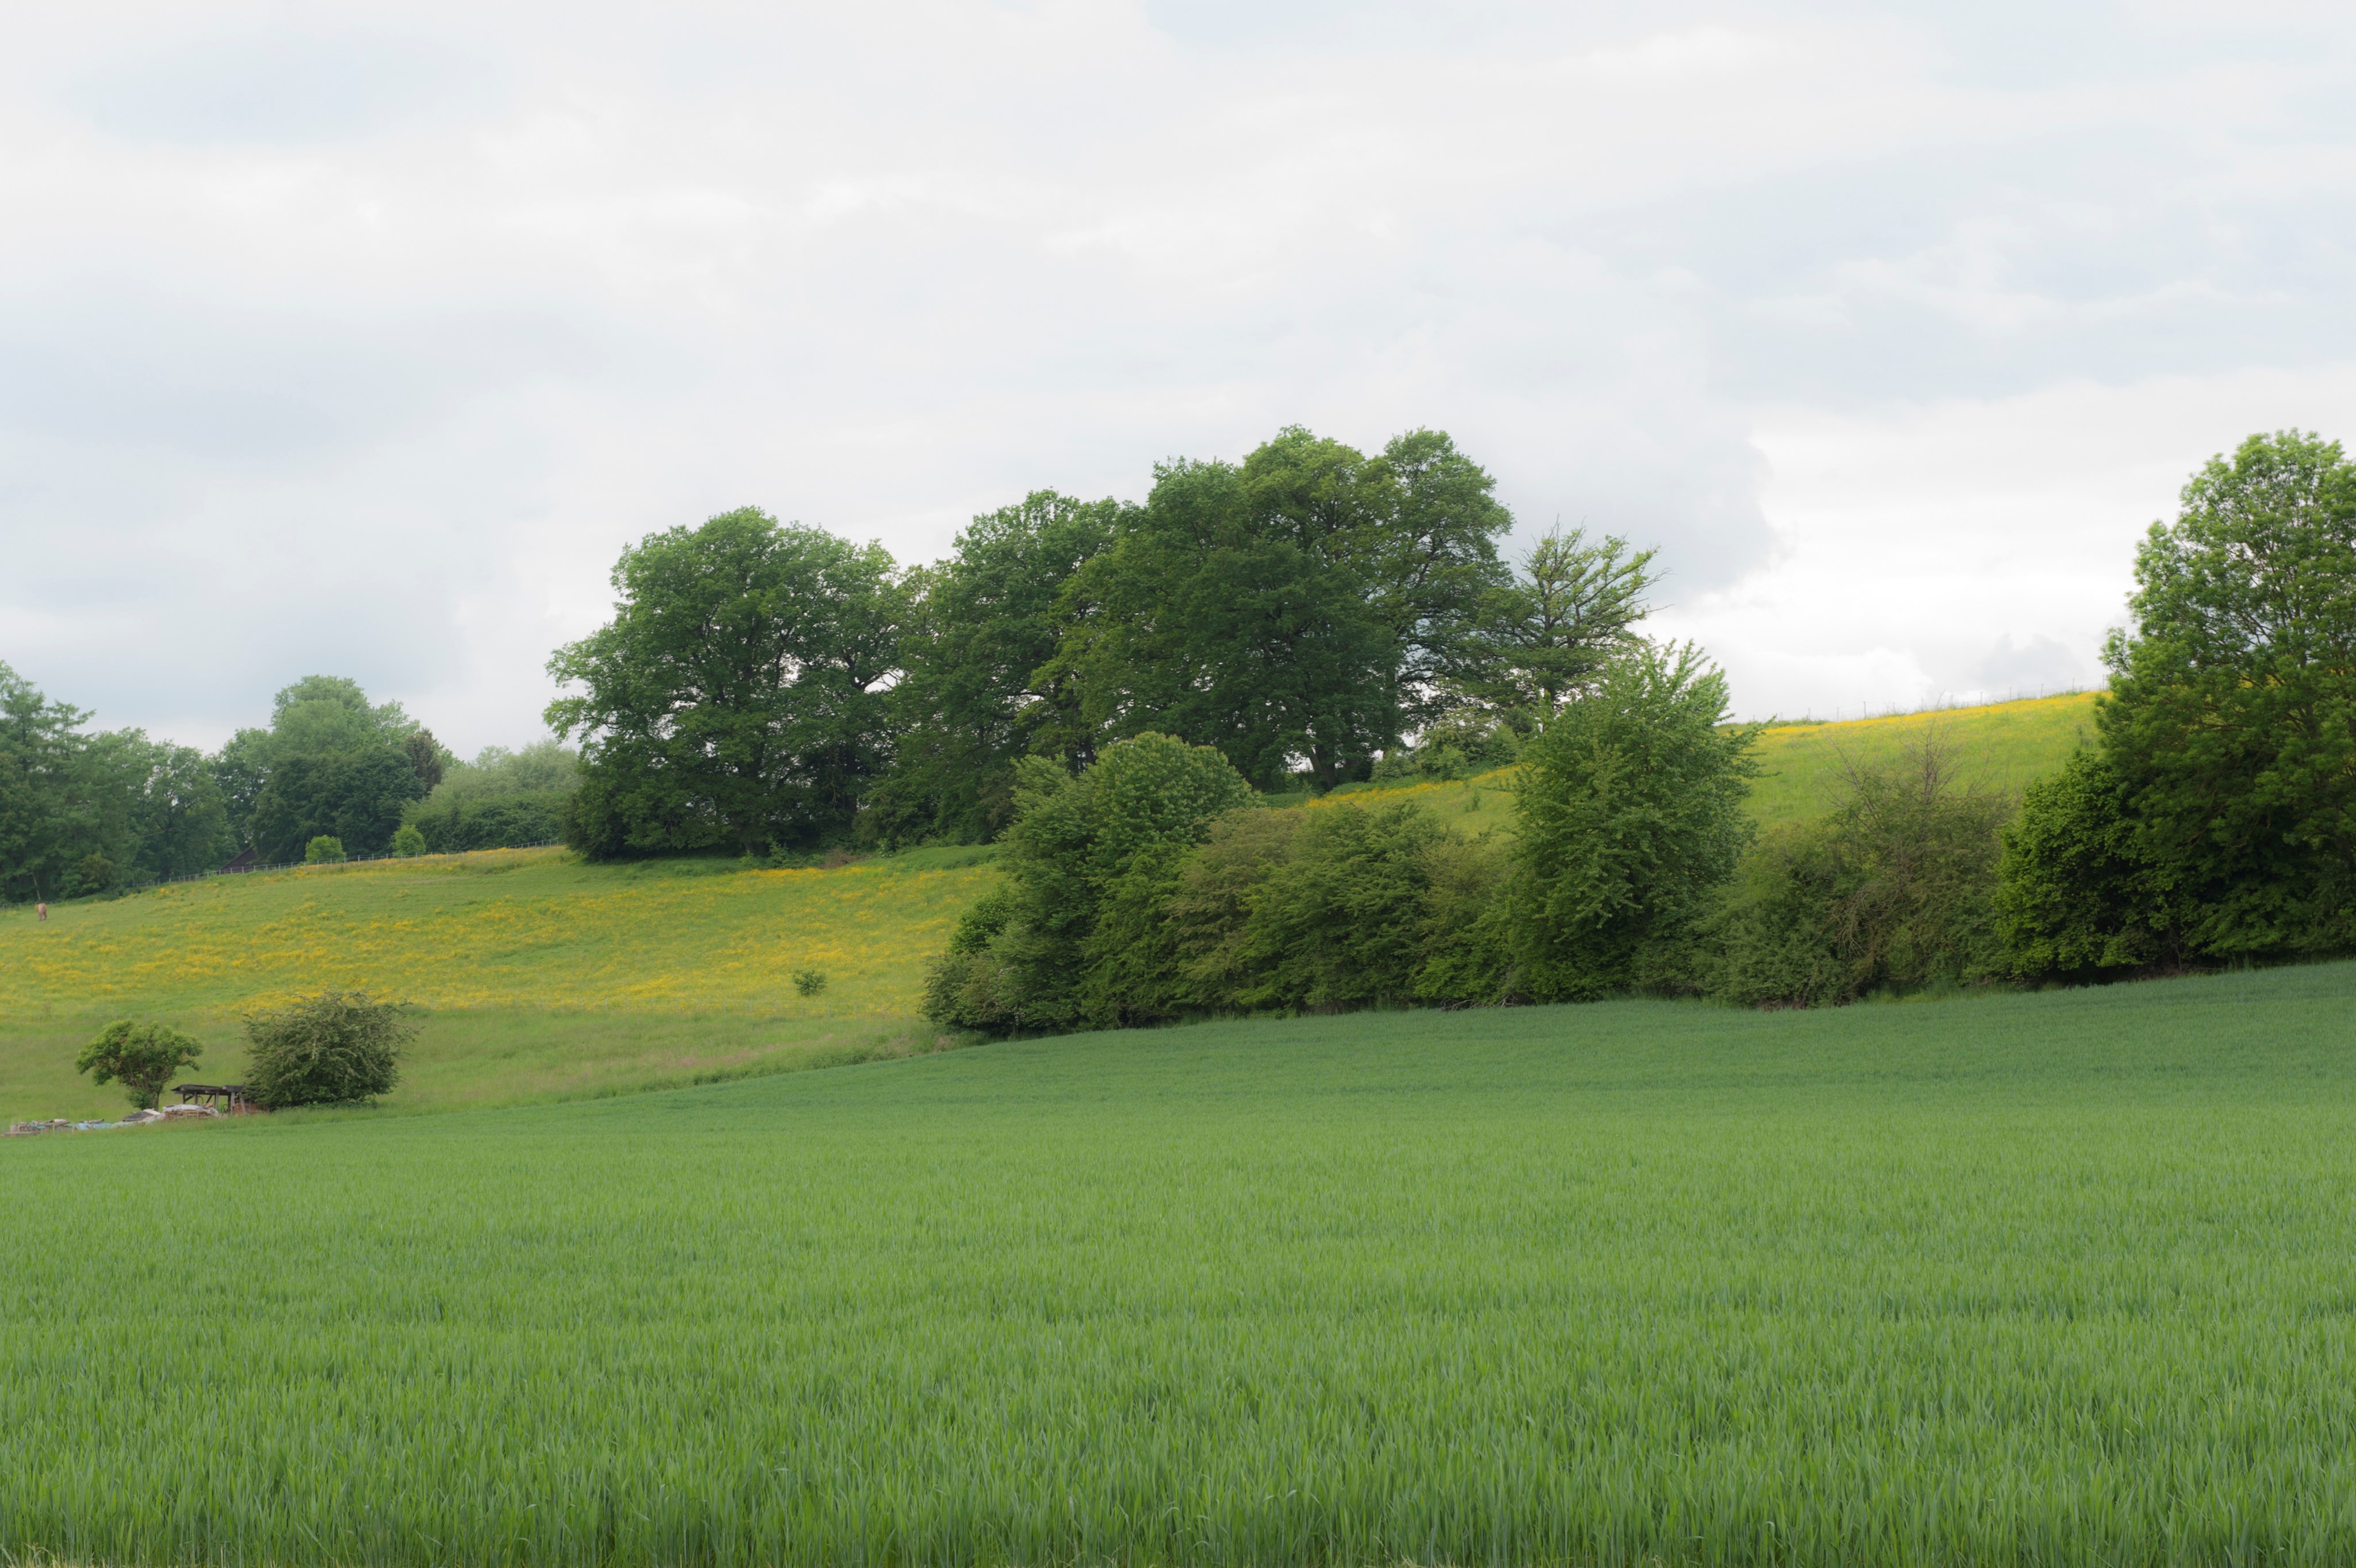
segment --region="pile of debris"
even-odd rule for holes
[[[210,1106],[182,1102],[159,1109],[137,1110],[119,1121],[75,1121],[69,1118],[15,1122],[6,1129],[5,1136],[22,1136],[51,1133],[96,1131],[128,1126],[151,1125],[172,1121],[219,1118],[225,1112]]]

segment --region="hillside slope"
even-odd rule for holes
[[[199,1078],[231,1079],[240,1065],[239,1012],[323,985],[346,986],[430,1008],[412,1070],[396,1102],[434,1106],[569,1098],[920,1047],[932,1040],[913,1020],[924,966],[993,876],[990,850],[922,850],[824,870],[748,870],[729,860],[678,860],[594,866],[558,850],[512,851],[220,878],[56,907],[45,926],[22,907],[0,911],[0,1117],[112,1114],[123,1101],[71,1072],[79,1046],[112,1015],[155,1016],[195,1033],[209,1047]],[[2059,762],[2091,727],[2092,697],[2085,695],[1892,718],[1768,729],[1753,812],[1767,825],[1818,811],[1842,759],[1880,760],[1925,732],[1944,735],[1975,775],[2010,789]],[[1454,782],[1354,787],[1327,799],[1373,805],[1415,800],[1470,832],[1512,828],[1511,773]],[[827,991],[804,1001],[791,981],[803,969],[826,972]]]

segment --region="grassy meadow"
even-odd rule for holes
[[[120,1090],[96,1088],[71,1071],[79,1047],[114,1015],[157,1017],[197,1036],[208,1051],[191,1078],[232,1081],[241,1060],[241,1012],[331,984],[418,1005],[422,1036],[394,1104],[424,1109],[607,1093],[931,1047],[933,1037],[913,1016],[923,965],[991,875],[987,849],[916,851],[831,869],[749,870],[729,860],[674,860],[593,867],[559,850],[510,851],[316,868],[173,885],[125,898],[57,905],[44,926],[25,908],[0,913],[0,1118],[121,1113]],[[810,968],[830,977],[821,995],[800,998],[791,975]]]
[[[650,1096],[437,1116],[291,1116],[0,1144],[15,1221],[0,1288],[0,1553],[97,1563],[2338,1563],[2356,1558],[2355,964],[2084,990],[1783,1014],[1646,1003],[1261,1022],[1022,1042]]]
[[[562,850],[506,851],[291,871],[174,885],[123,898],[59,904],[43,926],[23,907],[0,909],[0,1120],[120,1114],[124,1099],[74,1074],[70,1064],[83,1042],[115,1016],[155,1017],[197,1036],[209,1054],[189,1078],[233,1082],[242,1062],[239,1014],[330,984],[416,1004],[423,1034],[394,1105],[412,1109],[519,1103],[671,1086],[934,1048],[939,1039],[914,1017],[924,965],[993,875],[989,850],[934,849],[882,856],[831,869],[751,870],[724,858],[584,865]],[[1775,727],[1763,733],[1753,813],[1766,825],[1817,811],[1843,759],[1880,760],[1928,730],[1945,735],[1989,787],[2014,789],[2062,758],[2092,723],[2089,695],[1892,718]],[[1420,802],[1468,832],[1513,828],[1512,772],[1463,780],[1349,788],[1328,800]],[[805,1001],[790,981],[803,968],[826,972],[828,990]]]

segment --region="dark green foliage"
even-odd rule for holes
[[[2100,752],[2081,751],[2055,773],[2026,789],[2019,816],[2006,831],[1994,915],[2011,972],[2025,978],[2093,979],[2128,972],[2180,959],[2182,940],[2168,875],[2154,860],[2145,835],[2130,812],[2126,788]]]
[[[89,715],[64,703],[55,703],[0,663],[0,896],[13,900],[71,897],[211,868],[233,852],[223,799],[200,755],[188,748],[152,741],[137,730],[88,734],[78,728]]]
[[[1749,755],[1755,728],[1727,725],[1725,679],[1692,648],[1645,644],[1620,652],[1599,671],[1590,693],[1571,703],[1526,746],[1518,789],[1519,829],[1509,895],[1516,992],[1538,1000],[1577,1000],[1677,984],[1689,969],[1697,929],[1752,835],[1741,806],[1756,766]]]
[[[409,803],[423,797],[425,789],[404,756],[391,745],[338,753],[284,755],[276,759],[254,804],[251,823],[255,846],[265,863],[278,864],[302,859],[308,842],[322,835],[337,838],[349,855],[370,856],[384,854]]]
[[[1066,591],[1066,634],[1045,678],[1076,684],[1080,723],[1061,751],[1082,759],[1100,739],[1152,730],[1217,746],[1257,788],[1275,788],[1301,759],[1320,789],[1359,777],[1429,701],[1435,681],[1475,659],[1479,605],[1506,579],[1493,542],[1512,520],[1490,495],[1491,480],[1436,432],[1402,435],[1375,460],[1296,426],[1255,451],[1241,465],[1185,461],[1160,467],[1149,501],[1113,546],[1080,570]]]
[[[358,682],[314,674],[276,693],[270,728],[241,730],[208,766],[233,835],[271,863],[298,859],[308,839],[324,834],[340,837],[353,854],[384,854],[407,802],[423,798],[429,787],[420,777],[410,743],[423,732],[396,702],[371,705]]]
[[[909,627],[901,647],[905,672],[891,694],[901,737],[893,773],[873,791],[861,830],[871,839],[904,843],[933,839],[975,843],[996,837],[1012,818],[1015,760],[1038,749],[1086,758],[1093,755],[1081,727],[1079,703],[1071,674],[1049,670],[1069,624],[1063,589],[1077,571],[1110,545],[1127,509],[1109,499],[1089,503],[1042,490],[1013,506],[974,519],[943,563],[910,575]]]
[[[2214,459],[2186,486],[2177,522],[2154,525],[2137,555],[2133,628],[2111,641],[2112,696],[2097,713],[2103,745],[2150,856],[2174,892],[2190,951],[2216,959],[2308,956],[2356,949],[2356,472],[2336,443],[2291,432],[2250,437],[2229,460]]]
[[[389,1092],[398,1080],[401,1058],[417,1029],[394,1005],[373,1003],[363,993],[330,990],[276,1010],[248,1015],[243,1021],[250,1046],[244,1076],[247,1096],[266,1109],[374,1100]]]
[[[2003,965],[1994,914],[2001,828],[2012,811],[2008,799],[1972,789],[1957,778],[1953,753],[1928,740],[1901,761],[1885,768],[1850,770],[1831,814],[1768,837],[1748,857],[1717,932],[1725,948],[1712,990],[1724,1000],[1749,1004],[1828,1005],[1881,990],[1909,991],[1985,977]]]
[[[443,782],[449,757],[428,729],[420,729],[402,739],[400,749],[429,792]]]
[[[894,671],[902,598],[881,545],[855,546],[824,532],[745,509],[647,538],[625,552],[612,576],[622,598],[613,623],[555,653],[548,669],[559,682],[584,689],[549,705],[546,721],[561,736],[582,736],[584,781],[571,806],[568,841],[591,856],[727,846],[749,854],[847,839],[860,799],[890,760],[889,680]]]
[[[1437,819],[1415,804],[1400,804],[1372,812],[1346,802],[1307,812],[1246,809],[1222,819],[1183,868],[1164,912],[1164,939],[1178,955],[1183,1009],[1190,1012],[1337,1011],[1415,1001],[1432,934],[1429,917],[1433,858],[1448,836]]]
[[[120,1081],[134,1106],[152,1109],[159,1103],[161,1093],[182,1069],[199,1060],[203,1050],[198,1041],[163,1026],[120,1020],[108,1026],[83,1049],[76,1062],[76,1070],[90,1074],[95,1085]]]
[[[952,950],[927,983],[928,1015],[942,1022],[981,1027],[983,1017],[1004,1020],[1004,1026],[1051,1029],[1160,1016],[1173,1000],[1166,956],[1152,940],[1161,904],[1175,883],[1185,854],[1204,839],[1213,820],[1248,799],[1248,786],[1215,750],[1151,734],[1109,745],[1096,762],[1075,778],[1044,758],[1026,758],[1019,768],[1016,818],[1004,841],[1005,903],[985,917],[999,928],[985,937],[978,925],[959,931],[968,951]]]

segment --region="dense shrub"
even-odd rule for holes
[[[391,852],[395,856],[406,858],[417,857],[428,852],[429,846],[423,834],[413,825],[404,824],[394,835],[391,843]]]
[[[310,840],[305,849],[304,861],[309,865],[339,864],[348,858],[340,839],[330,835],[318,835]]]
[[[1183,868],[1163,913],[1161,938],[1175,953],[1181,983],[1174,1000],[1183,1011],[1337,1010],[1414,1000],[1429,939],[1426,918],[1433,852],[1447,835],[1436,817],[1411,803],[1372,811],[1345,801],[1303,812],[1248,808],[1223,818]]]
[[[2182,938],[2168,877],[2130,811],[2127,790],[2110,763],[2096,752],[2080,752],[2053,775],[2029,787],[2019,819],[2007,829],[1994,913],[2010,972],[2024,978],[2092,979],[2131,972],[2182,957]]]
[[[430,852],[446,854],[549,843],[566,837],[567,811],[581,780],[577,752],[551,739],[517,750],[488,747],[471,763],[451,763],[431,795],[404,811],[404,823],[418,830]]]
[[[1186,853],[1205,837],[1214,818],[1249,799],[1249,787],[1216,750],[1146,734],[1111,746],[1076,778],[1044,759],[1026,757],[1018,768],[1016,819],[1005,840],[1005,905],[982,950],[947,954],[926,990],[945,1010],[933,1015],[944,1022],[987,1027],[970,1020],[996,1017],[1011,1027],[1056,1028],[1116,1024],[1164,1015],[1177,998],[1169,952],[1155,938],[1159,911]]]
[[[1697,930],[1753,832],[1741,807],[1756,766],[1750,757],[1755,729],[1726,725],[1725,679],[1693,649],[1644,644],[1614,657],[1602,670],[1592,693],[1568,705],[1525,747],[1517,793],[1520,820],[1509,896],[1515,990],[1536,1000],[1575,1000],[1673,985],[1690,970]]]
[[[201,1058],[202,1046],[194,1039],[163,1026],[120,1020],[108,1026],[82,1050],[76,1063],[76,1070],[91,1074],[94,1084],[120,1081],[134,1105],[153,1109],[175,1075]]]
[[[435,797],[414,807],[408,816],[406,826],[417,831],[426,850],[440,854],[551,843],[565,837],[566,810],[573,798],[572,790],[551,790],[481,799]]]
[[[370,1100],[389,1092],[398,1081],[402,1057],[416,1030],[394,1005],[372,1003],[365,994],[331,990],[279,1009],[247,1015],[243,1024],[250,1043],[244,1085],[249,1097],[266,1109]]]
[[[2011,810],[2006,798],[1972,789],[1959,779],[1952,753],[1932,739],[1888,768],[1847,771],[1840,797],[1828,817],[1784,829],[1757,847],[1747,858],[1716,934],[1723,945],[1713,989],[1726,1000],[1747,1004],[1837,1004],[1879,989],[1912,989],[1987,975],[2003,965],[1993,911],[2002,825]]]

